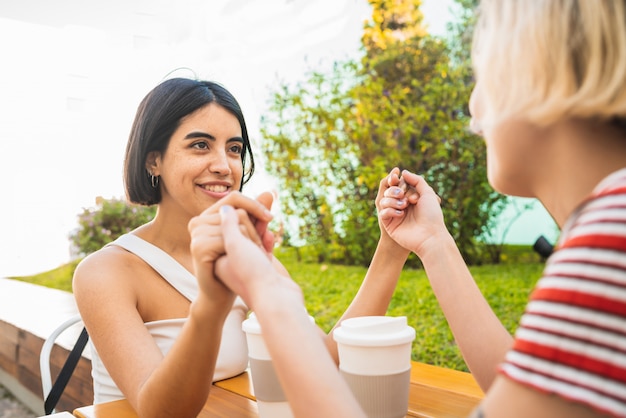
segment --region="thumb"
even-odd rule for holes
[[[255,199],[262,204],[269,210],[271,209],[273,202],[274,198],[271,192],[263,192]]]
[[[273,195],[268,192],[263,192],[257,197],[257,201],[263,205],[269,210],[271,209],[273,201]],[[269,222],[266,221],[264,222],[257,220],[255,226],[256,226],[256,230],[259,236],[262,237],[266,234]],[[273,241],[272,244],[273,246]]]
[[[239,226],[239,220],[235,210],[232,206],[228,205],[222,205],[219,209],[221,220],[222,234],[226,248],[232,240],[238,238],[241,233]]]
[[[438,204],[441,204],[441,198],[434,190],[426,181],[422,176],[413,173],[407,170],[402,171],[402,176],[408,184],[414,187],[419,197],[429,196],[434,197],[437,199]]]

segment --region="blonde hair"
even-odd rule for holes
[[[484,115],[481,119],[481,124],[489,124],[508,117],[522,117],[540,125],[546,125],[563,118],[596,118],[600,120],[626,119],[626,0],[481,0],[472,53],[474,68],[484,101]]]

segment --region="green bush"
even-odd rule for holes
[[[148,207],[130,204],[124,200],[98,198],[96,202],[96,208],[85,208],[82,213],[78,215],[79,228],[70,234],[70,240],[80,256],[92,253],[118,237],[153,219],[156,213],[156,206]]]

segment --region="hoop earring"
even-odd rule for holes
[[[159,184],[159,176],[157,176],[151,175],[151,184],[152,188],[157,189]]]

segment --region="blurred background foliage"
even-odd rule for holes
[[[371,259],[379,236],[379,229],[374,202],[380,181],[393,167],[405,168],[424,176],[442,198],[442,206],[447,225],[467,262],[476,265],[501,262],[503,244],[487,238],[499,215],[508,203],[508,198],[494,191],[488,183],[486,172],[486,152],[482,139],[468,131],[469,120],[468,101],[474,83],[470,61],[470,44],[476,0],[457,0],[458,6],[447,37],[433,37],[425,31],[419,0],[369,0],[372,10],[371,20],[365,21],[361,45],[362,59],[335,63],[330,73],[311,72],[295,84],[279,84],[272,93],[270,109],[261,121],[262,145],[267,171],[277,180],[282,214],[284,218],[282,244],[309,252],[314,251],[316,261],[366,266]],[[96,208],[86,209],[79,216],[79,228],[69,236],[78,257],[89,253],[153,218],[156,209],[130,205],[121,200],[99,200]],[[407,265],[418,268],[419,260],[412,255]]]
[[[138,205],[132,205],[121,199],[104,199],[100,197],[96,199],[96,207],[83,209],[82,213],[78,215],[78,228],[69,235],[75,256],[85,256],[101,248],[118,237],[153,219],[156,213],[156,206],[147,207]]]
[[[336,62],[330,75],[311,71],[304,81],[294,84],[281,84],[274,92],[271,110],[262,120],[263,146],[269,172],[278,179],[282,209],[285,216],[286,243],[295,246],[305,243],[314,247],[320,262],[368,265],[379,235],[374,203],[380,180],[395,166],[422,174],[442,198],[442,207],[450,230],[468,264],[499,262],[499,247],[487,244],[483,238],[507,203],[507,198],[495,192],[487,182],[485,145],[482,140],[468,131],[469,119],[468,103],[473,84],[470,62],[470,41],[476,1],[461,0],[457,19],[450,27],[449,38],[429,36],[423,26],[419,0],[369,0],[373,12],[371,20],[364,24],[361,61]],[[413,257],[408,264],[416,267],[420,263]]]

